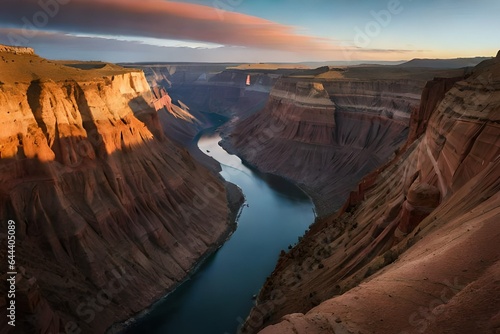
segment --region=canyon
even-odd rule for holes
[[[9,219],[16,223],[17,307],[17,331],[51,333],[102,333],[115,322],[131,317],[177,286],[203,257],[216,249],[234,229],[234,220],[241,201],[238,190],[195,161],[185,149],[178,146],[165,136],[154,105],[155,99],[142,71],[104,63],[54,62],[37,56],[31,48],[1,47],[0,53],[0,220],[3,227]],[[2,284],[0,305],[6,307],[6,292]],[[6,330],[7,317],[0,320],[2,331]],[[1,238],[2,249],[7,249],[7,239]],[[6,255],[2,252],[2,261],[7,262]]]
[[[498,307],[500,303],[500,258],[498,222],[500,218],[500,51],[495,59],[484,61],[471,71],[455,78],[436,78],[425,85],[420,106],[411,113],[408,139],[389,161],[363,178],[355,190],[349,193],[346,202],[336,213],[319,218],[297,245],[287,253],[283,253],[272,275],[268,278],[256,300],[256,305],[242,328],[243,333],[460,333],[498,333],[500,326]],[[286,137],[280,133],[263,144],[258,155],[253,156],[256,165],[264,164],[263,154],[281,161],[273,147],[280,145],[290,157],[291,149],[285,141],[313,137],[304,124],[303,131],[295,130],[295,136]],[[325,97],[305,112],[318,118],[335,109],[325,91],[311,84],[307,87],[308,95]],[[294,118],[297,102],[286,115],[277,108],[268,111],[274,118]],[[232,139],[235,146],[243,139],[237,135]],[[291,168],[280,170],[290,173]],[[260,121],[257,115],[252,122]]]
[[[466,225],[481,220],[465,214],[473,206],[497,211],[498,174],[493,166],[485,174],[484,185],[465,191],[444,207],[440,224],[431,224],[451,193],[474,182],[467,179],[479,171],[468,164],[486,154],[485,164],[494,157],[498,145],[488,133],[495,133],[495,97],[496,60],[488,60],[477,67],[448,70],[428,68],[363,66],[348,68],[325,67],[312,70],[295,69],[276,78],[261,111],[238,114],[237,107],[225,115],[231,120],[222,127],[223,147],[261,171],[282,176],[296,183],[313,198],[318,219],[290,252],[283,252],[274,272],[267,280],[256,300],[256,305],[242,328],[242,333],[287,333],[292,332],[315,333],[384,333],[396,328],[408,333],[438,330],[451,319],[452,315],[437,319],[448,303],[469,283],[487,282],[493,305],[499,301],[492,275],[481,276],[497,259],[495,227],[490,224],[492,238],[479,241],[486,244],[480,253],[471,255],[467,262],[446,266],[446,254],[426,271],[421,283],[403,277],[396,287],[382,280],[367,291],[355,294],[365,283],[389,270],[407,255],[406,266],[393,275],[417,275],[411,268],[422,254],[433,258],[440,249],[440,239],[433,235],[444,236],[451,230],[459,236],[463,229],[453,230],[453,221]],[[468,332],[476,326],[487,331],[496,329],[494,309],[475,300],[479,310],[471,313],[481,324],[473,324],[470,320],[456,321],[454,327],[457,332],[468,321]],[[434,123],[438,107],[447,111],[437,119],[456,118],[456,132],[451,124]],[[474,196],[478,198],[450,215],[449,211],[464,199]],[[427,134],[435,144],[428,150],[418,146]],[[472,108],[485,110],[481,118],[461,112]],[[391,290],[389,301],[378,301],[380,290]],[[466,92],[451,99],[446,94],[455,87]],[[463,303],[450,311],[461,315],[466,313]],[[369,308],[361,305],[365,293],[372,303]],[[483,126],[482,122],[490,127],[484,135],[477,138]],[[480,124],[461,132],[468,122]],[[243,91],[244,75],[240,75],[237,81]],[[457,254],[464,245],[456,244],[454,249]],[[479,270],[473,275],[458,275],[473,271]],[[486,153],[485,148],[491,146],[493,153]],[[416,299],[405,304],[398,300]],[[469,152],[477,144],[479,151]],[[471,267],[476,259],[481,265]],[[210,96],[218,96],[216,90]]]
[[[262,109],[266,104],[270,91],[281,76],[291,74],[304,67],[299,65],[285,65],[281,66],[261,64],[240,65],[236,64],[122,64],[143,70],[158,104],[158,115],[167,135],[173,140],[185,146],[192,145],[193,140],[199,132],[225,121],[233,123],[246,118]],[[247,86],[247,77],[250,81]],[[167,107],[162,109],[162,105]]]
[[[240,234],[226,243],[238,245],[220,252],[221,258],[246,244],[248,256],[279,257],[276,266],[257,294],[254,281],[248,282],[245,304],[253,303],[247,294],[256,293],[253,308],[241,327],[240,333],[441,333],[500,332],[500,259],[498,226],[500,215],[500,54],[473,67],[440,69],[429,60],[394,66],[320,67],[312,70],[301,65],[251,64],[112,64],[100,62],[52,61],[37,56],[33,49],[0,46],[0,221],[2,226],[12,219],[16,224],[17,294],[19,325],[16,330],[47,333],[112,333],[124,331],[154,303],[181,285],[204,261],[219,263],[210,256],[230,237],[239,213],[246,220],[241,229],[253,237]],[[200,137],[214,146],[218,141],[201,135],[218,128],[223,149],[241,158],[237,165],[242,180],[248,174],[268,181],[266,191],[275,194],[282,179],[297,185],[314,203],[316,221],[286,250],[287,238],[268,245],[274,254],[252,249],[260,231],[247,229],[253,219],[288,238],[304,231],[304,221],[288,230],[283,216],[272,214],[278,225],[240,209],[244,200],[240,189],[221,177],[234,167],[207,157],[221,147],[197,146]],[[302,192],[287,199],[291,217],[311,217],[310,203]],[[258,199],[260,214],[274,201],[259,193],[260,185],[251,184],[247,200]],[[224,267],[230,277],[224,288],[239,280],[233,266]],[[0,247],[7,250],[6,227],[0,233]],[[2,285],[0,307],[6,307],[5,291]],[[216,298],[207,292],[206,306]],[[0,328],[6,328],[6,319],[0,320]],[[270,233],[259,238],[270,241]]]
[[[249,117],[235,125],[223,142],[224,148],[236,153],[260,170],[280,175],[297,183],[313,198],[317,214],[322,217],[335,212],[343,203],[351,191],[363,176],[388,161],[405,141],[408,134],[408,125],[412,112],[418,109],[421,93],[427,81],[435,77],[464,76],[466,69],[451,70],[409,69],[390,67],[374,67],[364,66],[348,68],[321,68],[311,71],[300,71],[293,75],[282,77],[273,88],[264,110]]]

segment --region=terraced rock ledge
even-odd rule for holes
[[[500,231],[498,226],[500,212],[500,52],[496,59],[486,61],[477,66],[466,79],[435,79],[426,85],[419,108],[413,111],[407,142],[390,162],[365,177],[338,212],[318,220],[298,245],[280,258],[275,270],[263,287],[241,332],[267,334],[294,333],[498,333],[500,329],[500,247]]]

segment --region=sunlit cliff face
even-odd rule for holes
[[[153,103],[152,94],[142,72],[104,63],[51,62],[23,50],[3,50],[0,54],[0,128],[0,221],[16,221],[16,237],[23,242],[16,249],[16,257],[23,266],[17,293],[29,302],[18,306],[17,314],[20,319],[35,319],[41,322],[25,321],[18,328],[23,332],[40,331],[43,326],[58,334],[68,324],[77,324],[83,332],[103,332],[115,322],[127,318],[149,305],[186,276],[198,259],[213,248],[230,230],[226,191],[222,182],[206,169],[197,164],[185,150],[176,146],[163,135]],[[127,276],[127,288],[116,292],[101,312],[85,313],[87,300],[102,290],[114,276],[114,271]]]

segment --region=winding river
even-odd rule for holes
[[[299,189],[292,184],[278,177],[259,173],[245,166],[237,156],[231,155],[219,146],[220,137],[218,133],[213,130],[204,133],[197,142],[201,151],[219,161],[222,167],[221,175],[227,180],[239,186],[245,195],[246,201],[237,222],[238,226],[231,238],[216,252],[205,261],[191,277],[171,294],[153,306],[151,310],[126,332],[129,333],[168,334],[234,334],[249,312],[253,304],[252,296],[257,294],[264,281],[274,268],[281,250],[286,250],[290,244],[295,244],[314,219],[313,205],[310,199]]]

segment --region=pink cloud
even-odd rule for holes
[[[59,1],[68,4],[61,5],[56,15],[50,17],[46,25],[37,27],[46,30],[53,30],[74,33],[133,36],[208,42],[225,45],[244,46],[258,48],[291,51],[325,51],[339,48],[323,40],[310,36],[298,34],[293,27],[273,22],[260,18],[239,13],[222,11],[211,7],[193,4],[156,0],[77,0],[42,0],[46,3]],[[26,20],[34,23],[33,16],[42,10],[39,4],[39,0],[3,0],[0,15],[0,21],[13,26],[20,27],[24,25]]]
[[[391,49],[351,49],[326,51],[322,52],[317,51],[300,53],[286,50],[266,49],[230,46],[205,49],[201,48],[151,45],[146,42],[119,40],[112,37],[104,38],[100,37],[80,36],[66,33],[45,31],[39,31],[22,45],[34,47],[36,52],[42,56],[54,59],[95,59],[117,62],[151,61],[160,62],[164,61],[219,62],[279,62],[324,61],[335,60],[356,62],[370,60],[395,60],[408,59],[408,57],[436,57],[429,51],[419,50],[415,51]],[[24,32],[19,28],[0,28],[0,44],[15,44],[11,39],[23,41]]]

